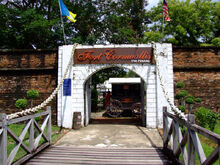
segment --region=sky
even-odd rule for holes
[[[154,6],[157,6],[158,2],[162,0],[148,0],[148,4],[147,9],[149,9]],[[220,2],[220,0],[212,0],[212,2]],[[168,0],[167,1],[168,3]]]
[[[154,6],[158,6],[157,5],[160,0],[148,0],[148,4],[147,9],[149,9]]]

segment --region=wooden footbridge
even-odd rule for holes
[[[8,120],[5,114],[0,114],[0,165],[18,165],[22,164],[31,165],[42,165],[89,164],[130,164],[128,165],[135,164],[143,165],[154,164],[181,164],[192,165],[196,164],[196,156],[197,154],[199,164],[206,165],[216,162],[220,164],[220,136],[199,126],[194,123],[193,117],[189,116],[189,122],[179,118],[173,114],[167,112],[164,106],[163,121],[163,148],[124,149],[93,148],[65,147],[59,147],[51,146],[51,111],[49,106],[46,111],[39,113]],[[210,155],[205,154],[199,139],[198,134],[211,140],[216,143],[216,147]],[[20,123],[24,125],[23,129],[19,135],[13,132],[9,125]],[[36,121],[36,117],[42,117],[44,122],[40,125]],[[21,155],[19,159],[15,158],[17,154]]]
[[[100,164],[113,165],[160,165],[170,164],[170,163],[163,153],[159,148],[136,149],[117,149],[95,148],[83,148],[61,147],[54,147],[52,146],[36,156],[25,164],[26,165],[57,165],[80,164],[85,164],[96,165]]]

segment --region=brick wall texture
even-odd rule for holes
[[[36,51],[24,50],[2,50],[0,53],[0,112],[8,113],[12,113],[18,111],[15,106],[16,100],[20,98],[26,98],[26,92],[30,89],[36,89],[39,93],[39,98],[34,101],[34,105],[37,105],[44,101],[52,92],[56,88],[57,82],[57,50],[40,50]],[[56,97],[51,104],[52,108],[53,116],[52,115],[53,121],[56,121]]]
[[[34,51],[30,50],[0,50],[0,113],[12,113],[18,111],[15,107],[15,102],[17,99],[26,97],[26,92],[30,89],[35,89],[40,93],[39,99],[34,101],[34,105],[38,105],[50,95],[57,85],[57,68],[58,50],[38,50]],[[174,78],[175,84],[180,81],[185,83],[185,88],[188,92],[196,97],[200,97],[203,101],[199,104],[219,112],[220,107],[220,55],[219,48],[215,47],[173,47],[174,73]],[[52,117],[54,125],[56,122],[57,101],[56,97],[51,103],[53,115]]]
[[[219,47],[199,47],[195,48],[185,47],[173,47],[174,65],[174,78],[175,84],[180,81],[185,83],[185,89],[191,94],[196,97],[200,97],[202,99],[202,103],[195,105],[194,109],[195,108],[202,106],[209,108],[217,112],[220,112],[220,54]],[[177,91],[177,89],[174,90]]]

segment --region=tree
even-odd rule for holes
[[[189,93],[185,90],[183,90],[185,85],[184,84],[183,82],[178,82],[176,85],[177,90],[177,94],[175,95],[175,99],[179,100],[178,101],[178,108],[183,112],[185,112],[186,108],[187,107],[185,107],[187,103],[188,107],[188,112],[191,113],[193,105],[193,104],[197,103],[201,103],[203,101],[199,98],[196,98],[190,94],[187,94]]]
[[[39,94],[37,90],[33,89],[29,90],[27,92],[27,98],[30,99],[31,99],[31,109],[33,105],[33,100],[38,98],[39,96]]]
[[[220,25],[220,2],[218,2],[217,4],[216,2],[216,7],[214,9],[214,16],[215,14],[214,20],[215,18],[214,25],[214,35],[217,39],[217,37],[220,38],[220,27],[219,29]],[[220,46],[219,44],[218,46]]]
[[[214,46],[220,46],[220,37],[217,37],[215,38],[211,41]]]
[[[146,21],[145,12],[145,8],[147,4],[144,0],[123,0],[119,1],[103,0],[89,1],[91,0],[74,0],[66,3],[69,10],[77,14],[77,22],[74,24],[65,24],[65,28],[68,36],[70,38],[69,43],[77,42],[83,44],[100,44],[111,43],[115,44],[130,43],[138,43],[142,42],[143,36],[143,25]],[[74,29],[75,33],[70,29]]]
[[[112,67],[104,69],[103,69],[99,71],[92,76],[92,84],[95,89],[97,84],[101,84],[105,82],[107,80],[112,77],[126,77],[124,78],[133,77],[138,77],[140,76],[136,74],[136,73],[131,70],[126,69],[118,67]]]
[[[103,0],[92,1],[90,0],[63,0],[69,10],[77,14],[77,23],[72,23],[65,17],[63,17],[66,36],[68,45],[76,42],[82,44],[99,44],[112,43],[116,44],[127,43],[141,43],[143,38],[143,25],[147,22],[147,18],[145,16],[145,8],[147,4],[144,0],[123,0],[119,1]],[[0,39],[1,39],[0,48],[25,48],[29,49],[36,48],[54,48],[64,44],[62,28],[60,18],[60,13],[58,1],[48,0],[31,0],[33,1],[25,0],[13,0],[3,1],[0,1],[0,12],[1,16],[0,21],[0,30],[1,34]]]
[[[15,104],[15,105],[18,109],[23,110],[27,107],[28,103],[27,99],[18,99]]]
[[[59,17],[52,18],[53,16],[52,12],[51,7],[52,0],[40,1],[21,1],[17,0],[13,1],[8,0],[4,5],[4,1],[1,2],[0,13],[2,17],[0,19],[1,38],[0,48],[26,48],[30,49],[35,48],[53,48],[58,46],[58,42],[62,36],[62,35],[57,28],[57,22],[59,21]]]
[[[123,0],[121,1],[111,1],[110,3],[105,9],[103,14],[105,17],[103,20],[103,25],[105,30],[104,32],[105,40],[111,43],[119,44],[134,43],[142,43],[143,41],[143,33],[144,29],[143,24],[149,23],[147,17],[145,17],[145,9],[147,5],[146,1],[140,0]]]
[[[219,16],[219,3],[215,3],[210,0],[197,0],[193,1],[189,0],[184,1],[176,0],[170,0],[168,5],[169,9],[169,14],[171,21],[166,23],[163,28],[162,9],[162,2],[156,7],[152,8],[145,16],[150,17],[152,24],[150,28],[146,29],[147,31],[145,34],[145,42],[149,42],[153,40],[159,41],[170,42],[176,45],[200,45],[201,42],[206,43],[210,43],[213,38],[218,37],[216,36],[219,32],[219,26],[217,29],[217,25],[219,25],[219,20],[217,14],[217,12]],[[153,31],[155,34],[152,34],[148,31]]]
[[[95,88],[96,88],[96,84],[100,84],[103,83],[111,77],[125,77],[127,73],[123,68],[115,67],[110,67],[112,68],[107,68],[99,71],[92,76],[92,84],[94,87]]]
[[[136,77],[140,77],[140,76],[131,70],[129,70],[124,77],[128,77],[126,78],[133,77],[133,78]]]

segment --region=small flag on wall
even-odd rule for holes
[[[76,14],[73,13],[69,11],[65,5],[62,0],[59,0],[60,9],[62,17],[63,16],[67,16],[68,19],[72,22],[76,22],[76,18],[75,20]]]
[[[163,0],[163,15],[166,21],[170,21],[170,18],[168,12],[168,8],[167,4],[165,0]]]

